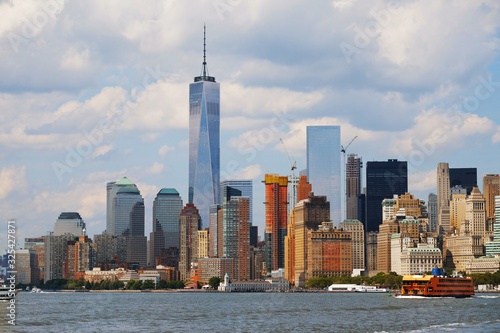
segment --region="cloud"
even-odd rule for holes
[[[12,192],[21,192],[26,189],[27,185],[26,172],[26,165],[18,166],[3,167],[0,173],[0,184],[3,184],[0,188],[0,199],[4,199],[8,197]]]
[[[164,164],[157,162],[155,162],[151,167],[146,170],[147,173],[152,174],[154,175],[159,174],[164,170]]]
[[[423,171],[415,170],[414,172],[409,174],[409,181],[408,188],[414,191],[426,191],[428,192],[433,190],[436,188],[437,180],[437,175],[436,168],[428,171]],[[425,200],[427,198],[420,198]]]
[[[161,157],[165,157],[166,156],[168,152],[176,150],[174,149],[176,148],[171,146],[165,145],[164,145],[159,148],[158,153]]]
[[[70,47],[65,53],[62,57],[60,61],[60,66],[62,70],[79,71],[86,69],[90,64],[89,57],[89,53],[90,53],[88,48],[84,48],[83,50],[80,50],[76,47]]]
[[[260,164],[253,164],[255,165],[250,165],[227,177],[227,179],[231,180],[242,179],[254,179],[260,177],[263,173],[263,171]]]
[[[100,157],[98,156],[103,156],[110,152],[113,148],[113,146],[111,145],[103,145],[96,148],[95,149],[92,155],[93,158]]]

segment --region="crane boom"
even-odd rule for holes
[[[347,145],[345,148],[341,145],[341,152],[345,153],[347,149],[353,142],[357,137],[356,135]]]

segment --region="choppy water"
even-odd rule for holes
[[[40,294],[20,293],[17,298],[16,327],[6,324],[7,303],[0,303],[0,331],[23,332],[140,332],[258,332],[281,331],[304,332],[440,332],[444,331],[475,332],[500,332],[500,294],[480,294],[468,299],[441,298],[431,299],[397,299],[386,294],[326,293],[44,293]]]

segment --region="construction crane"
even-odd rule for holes
[[[347,174],[346,155],[346,151],[349,147],[354,141],[357,137],[356,135],[345,147],[345,149],[343,145],[341,145],[341,151],[343,154],[343,159],[344,173],[344,177],[345,197],[345,210],[344,212],[345,216],[343,217],[347,218],[347,185],[346,180]]]
[[[291,174],[292,182],[291,180],[292,185],[292,189],[290,197],[290,203],[291,201],[290,210],[296,209],[295,208],[296,199],[295,201],[296,184],[296,180],[294,172],[295,169],[297,169],[296,162],[295,160],[292,164],[292,162],[289,154],[286,148],[284,141],[280,138],[281,143],[282,143],[288,158],[290,164]]]

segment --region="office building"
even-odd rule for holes
[[[229,187],[237,190],[241,192],[240,196],[248,197],[250,201],[250,212],[249,219],[250,225],[253,225],[253,180],[223,180],[220,184],[220,193],[219,204],[223,204],[223,198],[226,197],[227,199],[227,194],[228,193],[224,194],[224,189]]]
[[[209,230],[208,228],[203,230],[198,230],[197,237],[197,250],[198,248],[197,258],[208,258],[209,252]]]
[[[194,78],[194,82],[190,84],[189,89],[189,187],[188,191],[189,195],[188,202],[193,204],[199,211],[203,228],[209,227],[209,209],[211,205],[219,203],[220,161],[220,85],[215,81],[215,77],[209,76],[205,54],[205,34],[204,36],[204,51],[202,69],[201,75]]]
[[[287,191],[288,187],[288,177],[275,174],[266,174],[264,180],[266,192],[266,220],[265,241],[266,263],[266,267],[269,273],[280,268],[284,268],[284,243],[287,230],[287,223],[288,195]]]
[[[114,200],[119,189],[123,187],[129,186],[136,187],[136,185],[126,177],[124,177],[118,181],[114,182],[108,182],[106,186],[106,233],[111,234],[118,235],[122,233],[118,230],[116,224],[115,226],[116,221],[114,219],[113,211]]]
[[[470,195],[474,187],[477,186],[477,168],[450,168],[449,171],[450,183],[450,187],[460,186],[466,189],[468,195]]]
[[[79,236],[84,235],[85,229],[85,224],[83,220],[78,212],[62,212],[55,223],[54,228],[54,235],[57,236],[68,234]]]
[[[394,194],[401,195],[408,192],[408,181],[407,162],[394,159],[390,159],[387,161],[368,161],[366,164],[366,211],[365,232],[377,231],[379,226],[382,222],[382,201],[387,198],[392,198]]]
[[[111,268],[117,268],[118,263],[125,262],[127,258],[126,237],[113,235],[103,232],[102,234],[98,234],[94,235],[94,243],[96,244],[97,260],[97,264],[105,267],[108,266]]]
[[[222,240],[223,244],[222,249],[223,249],[222,256],[226,258],[236,258],[235,271],[235,279],[240,280],[246,280],[250,279],[250,225],[249,221],[250,201],[249,197],[232,196],[230,200],[224,199],[223,206],[223,236]]]
[[[450,231],[450,208],[449,204],[450,198],[450,180],[449,167],[448,163],[438,163],[437,172],[437,180],[438,220],[437,233],[440,235],[448,234]]]
[[[458,235],[460,232],[460,227],[462,223],[466,218],[466,199],[467,195],[464,193],[462,194],[452,194],[450,202],[450,226]]]
[[[484,255],[484,247],[483,238],[480,236],[468,236],[446,235],[443,240],[443,258],[445,267],[454,268],[459,272],[465,272],[467,263]]]
[[[346,220],[358,219],[358,197],[361,193],[362,179],[362,171],[361,173],[362,165],[362,158],[354,154],[349,154],[347,158],[346,169]]]
[[[430,229],[430,232],[434,232],[434,234],[437,230],[438,214],[437,195],[433,193],[430,193],[428,197],[427,209],[428,211],[428,217]]]
[[[351,233],[352,251],[352,269],[365,270],[365,237],[364,226],[359,220],[353,219],[351,220],[346,220],[338,226],[343,230]]]
[[[32,250],[25,249],[16,250],[15,256],[16,268],[17,274],[16,283],[29,284],[38,284],[40,280],[40,270],[38,266],[38,257],[36,251]]]
[[[342,213],[341,206],[341,187],[340,136],[340,126],[307,126],[307,179],[312,186],[316,195],[325,195],[330,203],[330,219],[336,225],[341,222],[341,217]]]
[[[210,241],[209,248],[209,257],[214,258],[223,256],[220,254],[219,256],[219,242],[222,247],[222,224],[219,228],[219,211],[223,208],[219,205],[215,204],[210,206],[210,232],[209,243]],[[220,238],[219,236],[220,233]]]
[[[312,185],[308,182],[307,177],[306,175],[301,175],[297,184],[297,203],[303,200],[308,198],[310,193],[312,190]]]
[[[486,255],[489,256],[493,256],[500,255],[500,195],[496,195],[498,196],[495,196],[495,223],[493,227],[493,241],[489,242],[486,242],[485,246],[486,250]]]
[[[173,188],[163,188],[158,192],[153,204],[153,230],[162,230],[164,235],[164,248],[175,247],[179,248],[179,217],[183,207],[183,202],[177,190]]]
[[[190,280],[190,274],[191,264],[196,258],[198,253],[197,244],[197,240],[198,230],[200,230],[201,220],[198,210],[192,203],[188,203],[181,212],[180,217],[180,254],[179,271],[181,280]]]
[[[295,251],[294,259],[295,273],[294,281],[296,286],[304,286],[308,275],[308,232],[311,230],[317,230],[322,223],[329,219],[330,215],[330,204],[327,200],[327,196],[315,196],[312,192],[308,198],[298,202],[295,208],[295,220],[294,245],[292,245]],[[287,271],[285,268],[285,273],[288,274]]]
[[[486,232],[486,201],[485,199],[477,187],[474,187],[471,193],[466,200],[466,213],[465,211],[466,222],[462,225],[464,225],[464,229],[461,234],[467,235],[484,237]]]
[[[370,231],[372,232],[365,232],[366,246],[366,270],[369,271],[376,271],[378,267],[377,257],[378,237],[378,232],[374,231]]]
[[[44,237],[44,246],[45,260],[44,269],[45,267],[44,276],[44,280],[47,281],[55,279],[63,279],[63,272],[64,264],[67,259],[68,255],[68,242],[74,242],[78,240],[78,236],[70,234],[59,235],[57,236],[52,233]]]
[[[488,219],[495,218],[495,196],[500,195],[500,176],[497,174],[486,174],[483,178],[483,194],[485,198],[486,202],[486,215]]]

